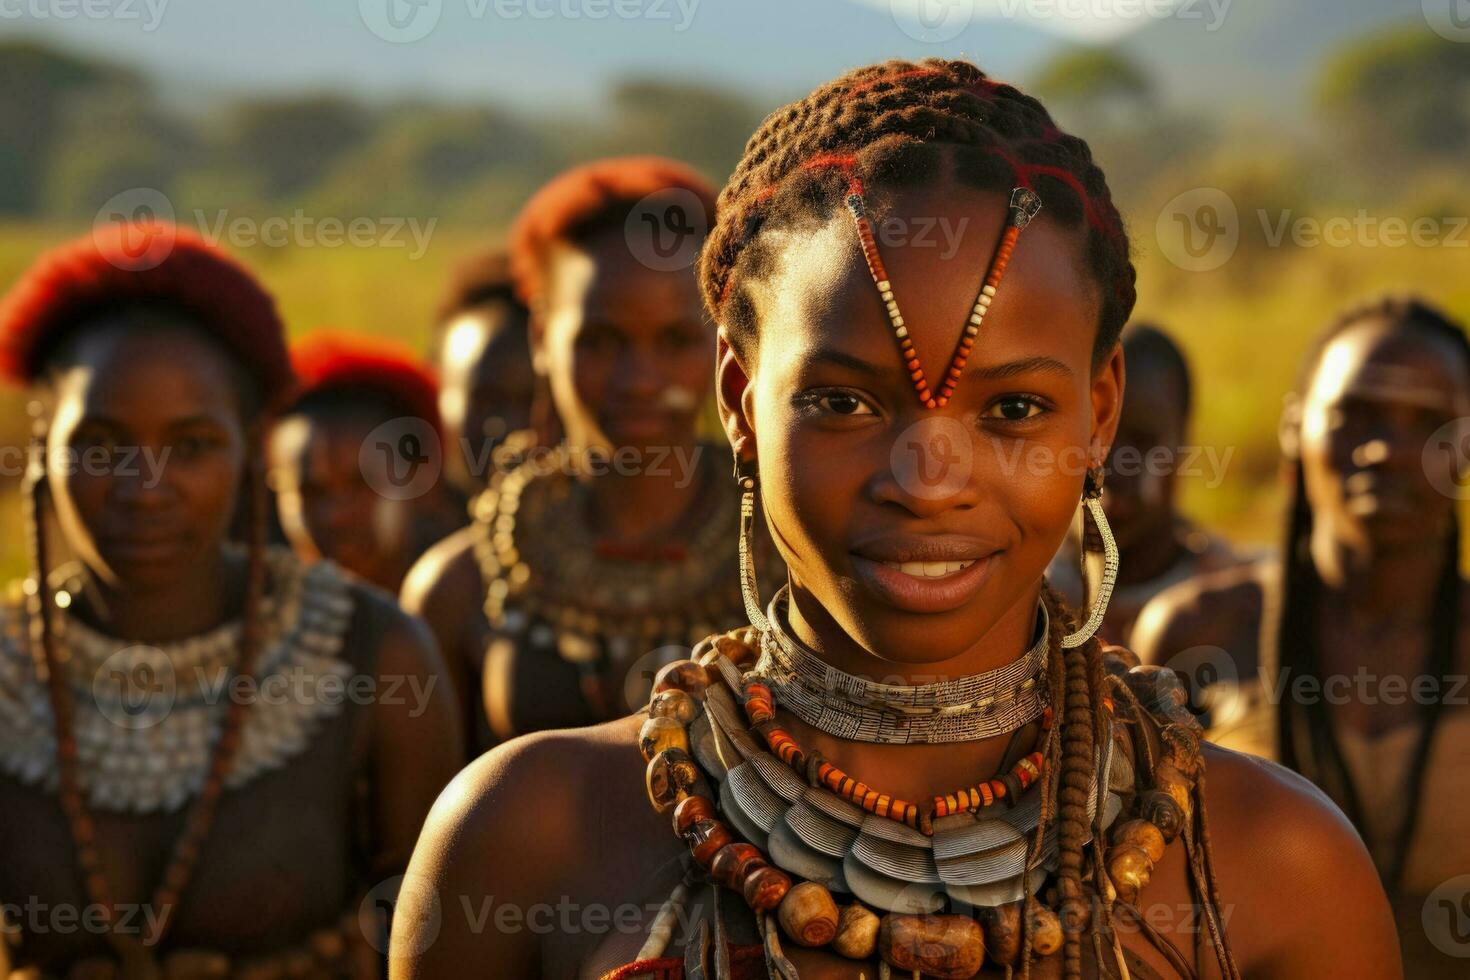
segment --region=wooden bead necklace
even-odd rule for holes
[[[855,224],[865,262],[882,300],[903,360],[921,404],[930,409],[946,407],[954,392],[1013,253],[1019,234],[1040,211],[1043,202],[1033,189],[1024,186],[1013,188],[1005,227],[980,290],[945,373],[936,392],[931,389],[899,306],[867,215],[864,184],[855,174],[850,179],[845,202]]]
[[[814,754],[807,753],[776,723],[775,704],[768,687],[741,672],[756,662],[759,636],[750,628],[710,638],[696,647],[692,658],[667,665],[656,678],[648,719],[639,733],[640,751],[647,762],[646,789],[654,809],[671,815],[674,832],[689,845],[692,861],[718,886],[738,891],[758,917],[770,976],[795,978],[796,972],[781,952],[779,934],[802,946],[825,947],[852,960],[879,958],[884,967],[955,980],[973,977],[988,958],[1012,968],[1021,960],[1023,930],[1031,933],[1031,950],[1044,958],[1059,951],[1064,937],[1059,917],[1050,904],[1020,897],[968,903],[976,915],[940,912],[942,905],[911,912],[890,910],[879,916],[859,900],[839,908],[828,884],[799,875],[796,880],[773,859],[778,835],[773,829],[770,852],[735,835],[707,783],[723,767],[691,733],[702,732],[721,740],[715,709],[730,692],[739,696],[749,725],[777,757],[864,812],[913,827],[915,807],[862,786]],[[1130,704],[1135,725],[1150,715],[1161,728],[1160,749],[1138,752],[1127,730],[1112,722],[1118,766],[1103,763],[1104,785],[1088,795],[1109,795],[1108,817],[1098,812],[1098,826],[1111,827],[1106,878],[1098,884],[1104,902],[1135,902],[1167,844],[1188,831],[1200,769],[1198,724],[1184,707],[1183,689],[1173,675],[1159,668],[1133,668],[1108,660],[1111,695],[1103,705],[1110,717],[1115,696]],[[933,799],[933,820],[953,821],[1002,797],[1015,806],[1019,792],[1051,771],[1060,744],[1048,716],[1043,723],[1042,749],[1027,756],[1001,779],[1002,796],[993,780]],[[1113,790],[1133,798],[1137,816],[1116,822]],[[658,957],[673,932],[646,943],[641,957]],[[722,737],[746,740],[745,753],[758,743],[733,730]],[[806,800],[801,790],[786,786],[787,799]],[[1134,782],[1145,773],[1150,783]]]

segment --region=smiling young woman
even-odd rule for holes
[[[26,489],[32,574],[0,610],[0,902],[20,931],[0,944],[0,962],[25,978],[373,977],[382,967],[357,912],[363,893],[402,870],[429,802],[458,766],[461,736],[431,637],[378,592],[354,585],[328,564],[306,567],[282,550],[266,548],[263,441],[293,382],[282,329],[271,299],[245,269],[189,233],[159,223],[106,226],[41,258],[0,304],[0,366],[11,381],[29,385],[36,398],[37,429]],[[229,533],[243,495],[247,543],[234,544]]]
[[[749,627],[714,637],[659,674],[647,713],[587,730],[540,733],[487,753],[437,803],[409,871],[411,908],[398,910],[394,980],[456,977],[487,961],[513,976],[638,978],[1079,977],[1398,976],[1397,949],[1379,883],[1351,825],[1299,777],[1205,745],[1172,674],[1135,668],[1093,639],[1100,608],[1080,627],[1042,578],[1082,501],[1096,521],[1096,475],[1117,426],[1124,381],[1117,336],[1133,305],[1133,273],[1120,221],[1085,143],[1056,129],[1041,104],[962,61],[890,62],[853,71],[767,118],[724,192],[699,271],[705,303],[720,326],[716,390],[746,500],[746,538],[757,495],[790,578],[763,609],[745,564]],[[524,912],[551,905],[570,910],[549,930],[464,916],[488,897]],[[900,232],[940,220],[961,231],[948,255]]]

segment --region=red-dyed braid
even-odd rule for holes
[[[855,70],[770,115],[747,144],[745,154],[720,196],[716,224],[705,244],[700,267],[701,288],[708,308],[739,344],[754,340],[757,325],[742,286],[772,268],[759,232],[816,217],[826,219],[839,207],[854,176],[869,186],[928,179],[948,171],[969,185],[1005,192],[1018,185],[1032,188],[1042,197],[1047,218],[1085,232],[1089,266],[1103,288],[1096,352],[1110,351],[1133,307],[1135,277],[1126,236],[1103,175],[1085,142],[1058,129],[1042,104],[1011,86],[991,80],[970,62],[930,59],[920,63],[894,61]]]

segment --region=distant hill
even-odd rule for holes
[[[1345,40],[1389,24],[1408,21],[1426,24],[1420,0],[1232,0],[1217,31],[1205,29],[1212,17],[1208,0],[1186,0],[1185,12],[1199,12],[1200,18],[1178,16],[1154,22],[1123,40],[1118,47],[1151,71],[1168,101],[1235,114],[1246,108],[1251,114],[1280,119],[1296,116],[1309,106],[1312,80],[1325,55]]]

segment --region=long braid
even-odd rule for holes
[[[1092,921],[1091,907],[1083,892],[1083,876],[1091,821],[1086,810],[1096,774],[1094,754],[1099,722],[1094,711],[1094,695],[1100,696],[1103,680],[1100,643],[1094,638],[1076,649],[1062,651],[1063,673],[1061,724],[1061,753],[1057,794],[1059,855],[1058,886],[1061,898],[1061,919],[1064,936],[1063,958],[1064,976],[1069,980],[1081,977],[1081,940],[1085,925]],[[1044,586],[1049,606],[1058,612],[1056,618],[1070,632],[1076,624],[1066,612],[1062,598],[1048,585]]]
[[[750,298],[741,286],[768,273],[773,264],[759,232],[830,217],[843,198],[847,175],[860,174],[867,185],[896,186],[932,178],[946,168],[965,184],[984,190],[1008,191],[1019,183],[1033,187],[1044,201],[1044,214],[1067,227],[1085,227],[1089,267],[1102,287],[1102,308],[1095,350],[1110,351],[1135,302],[1134,273],[1125,232],[1103,175],[1084,140],[1059,131],[1041,103],[1009,85],[994,82],[970,62],[930,59],[920,62],[893,61],[857,69],[770,115],[748,142],[743,158],[720,196],[716,222],[702,252],[699,283],[708,308],[738,344],[754,341],[755,328]]]
[[[1309,550],[1313,524],[1301,461],[1293,461],[1282,556],[1283,568],[1274,594],[1267,597],[1262,633],[1262,660],[1272,684],[1278,684],[1280,671],[1321,678],[1321,663],[1317,625],[1321,582]],[[1365,812],[1324,702],[1301,704],[1285,698],[1277,709],[1275,733],[1279,761],[1313,781],[1340,805],[1360,832],[1366,831]],[[1459,351],[1470,388],[1470,341],[1461,328],[1442,313],[1417,299],[1389,298],[1347,311],[1319,336],[1304,361],[1297,392],[1303,397],[1327,345],[1350,326],[1379,319],[1395,330],[1419,329],[1450,341]],[[1443,693],[1456,661],[1462,583],[1459,570],[1460,530],[1458,509],[1441,550],[1441,570],[1431,608],[1430,647],[1425,673],[1438,679]],[[1388,866],[1378,869],[1391,895],[1401,886],[1416,826],[1431,751],[1444,706],[1442,696],[1420,707],[1420,732],[1409,767],[1406,799],[1410,802],[1392,845]]]

